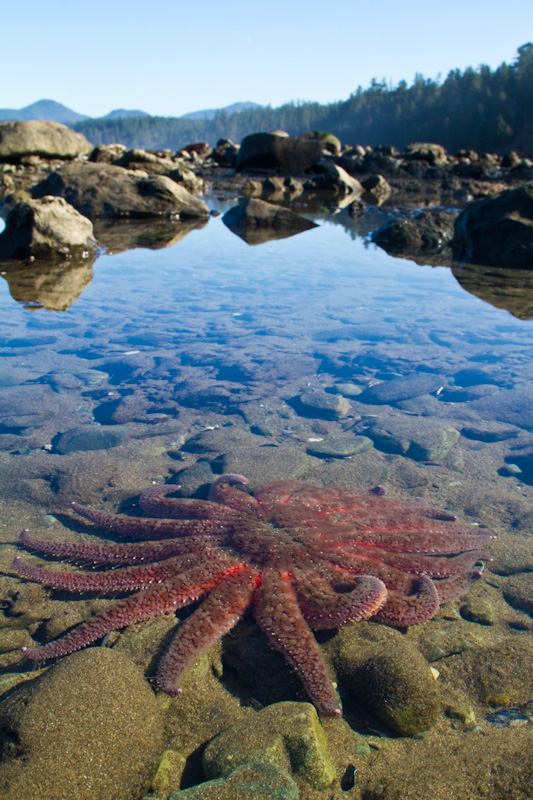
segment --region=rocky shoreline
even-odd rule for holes
[[[335,136],[314,131],[294,139],[283,132],[250,134],[240,145],[222,139],[214,149],[205,143],[190,144],[176,152],[129,150],[120,144],[92,147],[87,140],[57,122],[0,123],[0,183],[6,229],[0,236],[0,259],[51,258],[88,254],[99,246],[107,246],[105,237],[97,238],[91,226],[101,220],[206,220],[210,211],[200,196],[206,192],[256,199],[255,215],[233,210],[229,226],[253,244],[306,229],[306,222],[288,213],[276,213],[260,202],[300,212],[325,208],[337,212],[343,208],[354,217],[363,217],[369,208],[380,207],[390,218],[371,238],[391,254],[433,264],[470,263],[528,270],[533,262],[533,161],[511,152],[503,156],[463,150],[451,156],[438,144],[414,143],[401,152],[392,147],[343,146]]]

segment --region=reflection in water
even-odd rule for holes
[[[471,265],[453,265],[451,270],[456,279],[465,290],[478,297],[496,308],[505,309],[518,318],[525,320],[533,319],[533,271],[517,269],[486,267]]]
[[[93,268],[97,255],[92,255],[87,258],[76,257],[63,262],[45,265],[37,262],[4,262],[1,274],[8,284],[11,295],[15,301],[22,303],[28,308],[44,308],[50,311],[66,311],[80,296],[86,287],[91,283],[93,276]]]
[[[145,248],[155,250],[170,247],[183,240],[190,232],[204,228],[209,220],[204,218],[181,220],[162,218],[161,219],[139,220],[97,220],[94,224],[94,233],[99,244],[107,249],[111,253],[118,253],[137,248]]]

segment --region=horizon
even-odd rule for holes
[[[113,5],[94,0],[89,16],[74,5],[66,15],[64,4],[52,0],[44,7],[35,0],[28,0],[24,13],[32,22],[31,30],[24,30],[24,49],[21,57],[20,37],[7,37],[4,48],[5,63],[16,65],[0,93],[0,108],[20,109],[48,97],[81,114],[99,118],[117,109],[138,109],[152,116],[175,117],[201,110],[222,108],[237,102],[254,102],[275,108],[290,103],[316,102],[324,104],[345,100],[360,87],[368,88],[373,79],[393,87],[404,80],[411,86],[417,74],[442,82],[451,70],[487,65],[492,69],[515,60],[517,49],[531,38],[533,27],[533,5],[530,0],[508,0],[502,16],[500,2],[449,0],[444,6],[429,5],[423,0],[407,0],[399,13],[397,4],[387,0],[371,8],[357,0],[338,0],[332,15],[316,0],[290,4],[272,0],[266,13],[259,7],[250,8],[243,0],[229,0],[223,7],[209,0],[202,5],[202,19],[189,5],[175,0],[153,0],[148,13],[145,2],[118,0]],[[21,15],[12,4],[2,11],[5,30],[16,30]],[[49,46],[52,36],[57,46]]]

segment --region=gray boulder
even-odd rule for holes
[[[202,200],[190,194],[185,188],[166,176],[160,175],[149,175],[145,172],[128,170],[109,164],[72,162],[53,172],[33,189],[33,195],[38,198],[47,195],[53,195],[63,197],[82,214],[92,219],[96,217],[142,218],[163,216],[186,217],[208,217],[208,208]]]
[[[416,160],[425,161],[433,166],[439,166],[445,164],[447,160],[447,151],[441,145],[432,143],[421,143],[417,142],[409,145],[406,149],[404,156],[405,160]]]
[[[70,159],[89,154],[93,150],[93,146],[87,141],[83,135],[75,132],[61,123],[32,120],[33,121],[5,122],[0,122],[0,161],[17,161],[24,156],[34,155],[49,158],[59,158]]]
[[[31,199],[17,203],[11,210],[7,218],[5,230],[0,234],[0,259],[25,259],[31,257],[63,257],[95,248],[96,243],[91,222],[60,197],[45,196],[41,199]]]
[[[236,166],[238,172],[248,168],[257,169],[268,169],[280,171],[287,173],[304,173],[320,161],[322,154],[322,145],[320,141],[313,139],[295,138],[269,133],[254,133],[244,138],[237,157]]]
[[[380,205],[388,199],[392,192],[391,186],[381,174],[375,174],[370,176],[361,182],[364,192],[364,199],[374,205]]]
[[[475,264],[528,269],[533,268],[533,181],[515,189],[503,191],[499,195],[482,199],[467,206],[455,220],[455,234],[452,245],[455,258]]]
[[[264,201],[256,198],[249,198],[227,211],[223,218],[224,224],[231,230],[250,244],[258,244],[273,239],[284,238],[317,227],[316,223],[312,222],[290,210]]]
[[[423,213],[403,219],[392,219],[372,234],[372,241],[391,255],[408,258],[424,263],[447,263],[451,257],[449,246],[454,234],[454,213],[442,211],[421,212]]]

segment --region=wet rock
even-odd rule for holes
[[[341,438],[337,438],[327,439],[323,441],[309,443],[306,448],[307,452],[311,455],[323,458],[344,458],[365,452],[374,446],[372,440],[365,436],[348,436]]]
[[[452,243],[454,256],[459,259],[476,264],[485,265],[496,265],[503,267],[531,269],[533,258],[533,181],[515,189],[507,190],[496,196],[486,198],[468,205],[457,218],[455,224],[455,235]]]
[[[433,166],[446,164],[447,158],[447,151],[441,145],[432,143],[417,143],[409,144],[404,153],[404,158],[409,161],[425,161]]]
[[[222,220],[226,226],[250,244],[258,244],[271,239],[288,237],[316,227],[316,223],[310,221],[290,210],[256,198],[248,198],[225,213]]]
[[[216,477],[212,471],[209,462],[200,460],[194,464],[178,473],[177,481],[181,487],[180,492],[186,497],[194,495],[201,489],[205,490],[203,493],[207,496],[208,489]]]
[[[524,573],[513,575],[505,581],[503,589],[503,594],[506,601],[515,608],[525,612],[533,616],[533,572]]]
[[[226,777],[238,767],[253,763],[263,763],[272,764],[283,771],[290,772],[317,790],[327,789],[335,778],[335,771],[328,754],[326,739],[314,707],[308,703],[285,702],[274,704],[258,712],[255,717],[235,725],[224,731],[208,744],[203,757],[203,764],[206,776],[210,778]]]
[[[320,142],[323,150],[333,155],[339,155],[341,151],[342,147],[340,140],[335,135],[324,131],[314,130],[300,135],[300,138],[308,139]]]
[[[211,453],[220,453],[248,446],[246,445],[254,446],[258,444],[257,436],[251,433],[247,429],[234,426],[225,426],[217,428],[205,430],[191,437],[183,444],[181,449],[187,452],[202,454]]]
[[[91,648],[65,658],[36,680],[20,686],[0,702],[0,726],[5,744],[0,772],[0,791],[4,800],[73,800],[109,800],[112,796],[125,800],[136,800],[147,790],[163,749],[163,723],[155,698],[141,674],[128,657],[104,648]]]
[[[451,671],[472,690],[480,702],[493,707],[506,706],[525,703],[531,699],[531,673],[533,661],[533,645],[530,640],[520,637],[508,638],[495,645],[481,646],[457,656],[450,665]]]
[[[0,161],[17,161],[26,156],[41,156],[47,158],[59,158],[70,159],[90,153],[93,147],[82,134],[76,133],[65,125],[54,122],[32,120],[30,121],[8,122],[0,122]]]
[[[372,234],[371,238],[374,243],[381,247],[389,254],[401,257],[410,258],[421,263],[447,263],[451,257],[449,246],[454,234],[454,213],[443,211],[430,211],[420,213],[412,217],[391,220]]]
[[[419,396],[433,393],[446,384],[446,377],[440,374],[426,373],[414,373],[409,375],[382,382],[366,389],[359,399],[364,402],[389,404]]]
[[[0,432],[14,431],[43,426],[42,425],[48,420],[54,417],[59,411],[59,402],[56,394],[47,386],[16,386],[12,387],[5,387],[0,389]]]
[[[461,606],[460,611],[462,617],[467,620],[482,625],[491,626],[495,624],[496,618],[494,610],[491,604],[487,601],[480,599],[472,598],[468,598]]]
[[[361,195],[363,190],[361,183],[356,179],[351,176],[341,167],[337,165],[332,165],[326,169],[326,171],[312,181],[312,187],[318,190],[332,192],[343,197],[350,195]]]
[[[401,453],[419,461],[428,461],[434,463],[439,463],[446,457],[459,438],[460,434],[452,425],[440,420],[413,417],[407,416],[391,416],[383,420],[377,420],[367,433],[377,446],[383,448],[386,452]]]
[[[9,212],[4,230],[0,235],[0,259],[25,259],[31,256],[45,258],[63,257],[94,249],[96,245],[92,223],[78,212],[62,198],[46,196],[39,200],[29,200],[18,203]]]
[[[247,136],[242,140],[236,163],[236,167],[239,172],[245,169],[271,169],[291,174],[303,174],[320,161],[322,154],[322,144],[317,140],[301,138],[295,138],[268,133],[255,133]]]
[[[206,782],[199,785],[170,795],[169,800],[298,800],[299,796],[298,786],[288,773],[268,764],[248,764],[240,767],[231,773],[228,777]]]
[[[319,390],[306,390],[299,396],[298,401],[304,416],[314,416],[332,419],[346,417],[350,412],[351,408],[349,400],[340,394],[333,394]]]
[[[363,198],[369,203],[376,205],[381,205],[389,198],[392,193],[392,188],[383,176],[379,174],[375,174],[362,181],[361,184],[364,190]]]
[[[252,447],[240,448],[226,452],[218,462],[221,471],[227,473],[242,472],[248,479],[251,487],[255,489],[259,485],[273,481],[291,478],[299,479],[305,476],[308,466],[308,458],[303,450],[291,447],[277,447],[267,446],[261,447],[257,446]]]
[[[361,623],[356,626],[348,626],[340,630],[327,646],[327,650],[331,655],[341,687],[358,703],[399,734],[409,736],[429,728],[435,723],[440,709],[440,690],[428,665],[418,650],[397,631],[366,623]]]
[[[168,798],[171,793],[179,791],[181,780],[186,763],[185,757],[171,748],[164,751],[160,764],[150,786],[150,790],[152,794],[159,798]]]
[[[33,189],[33,196],[37,198],[52,195],[62,197],[82,214],[91,219],[98,217],[121,217],[138,218],[164,216],[195,217],[207,217],[209,212],[205,203],[169,178],[162,175],[150,176],[146,173],[130,171],[114,165],[74,162],[65,165],[58,170],[53,172]]]
[[[237,162],[237,157],[241,146],[228,139],[219,139],[212,153],[212,157],[215,162],[221,166],[234,167]]]
[[[527,388],[518,387],[514,389],[502,389],[493,395],[472,401],[469,405],[469,409],[477,412],[482,419],[505,423],[530,430],[533,426],[533,406],[530,392]]]
[[[54,444],[54,450],[62,455],[77,451],[106,450],[123,444],[130,432],[128,428],[123,425],[108,426],[88,425],[83,425],[71,429],[60,435],[58,439]]]

